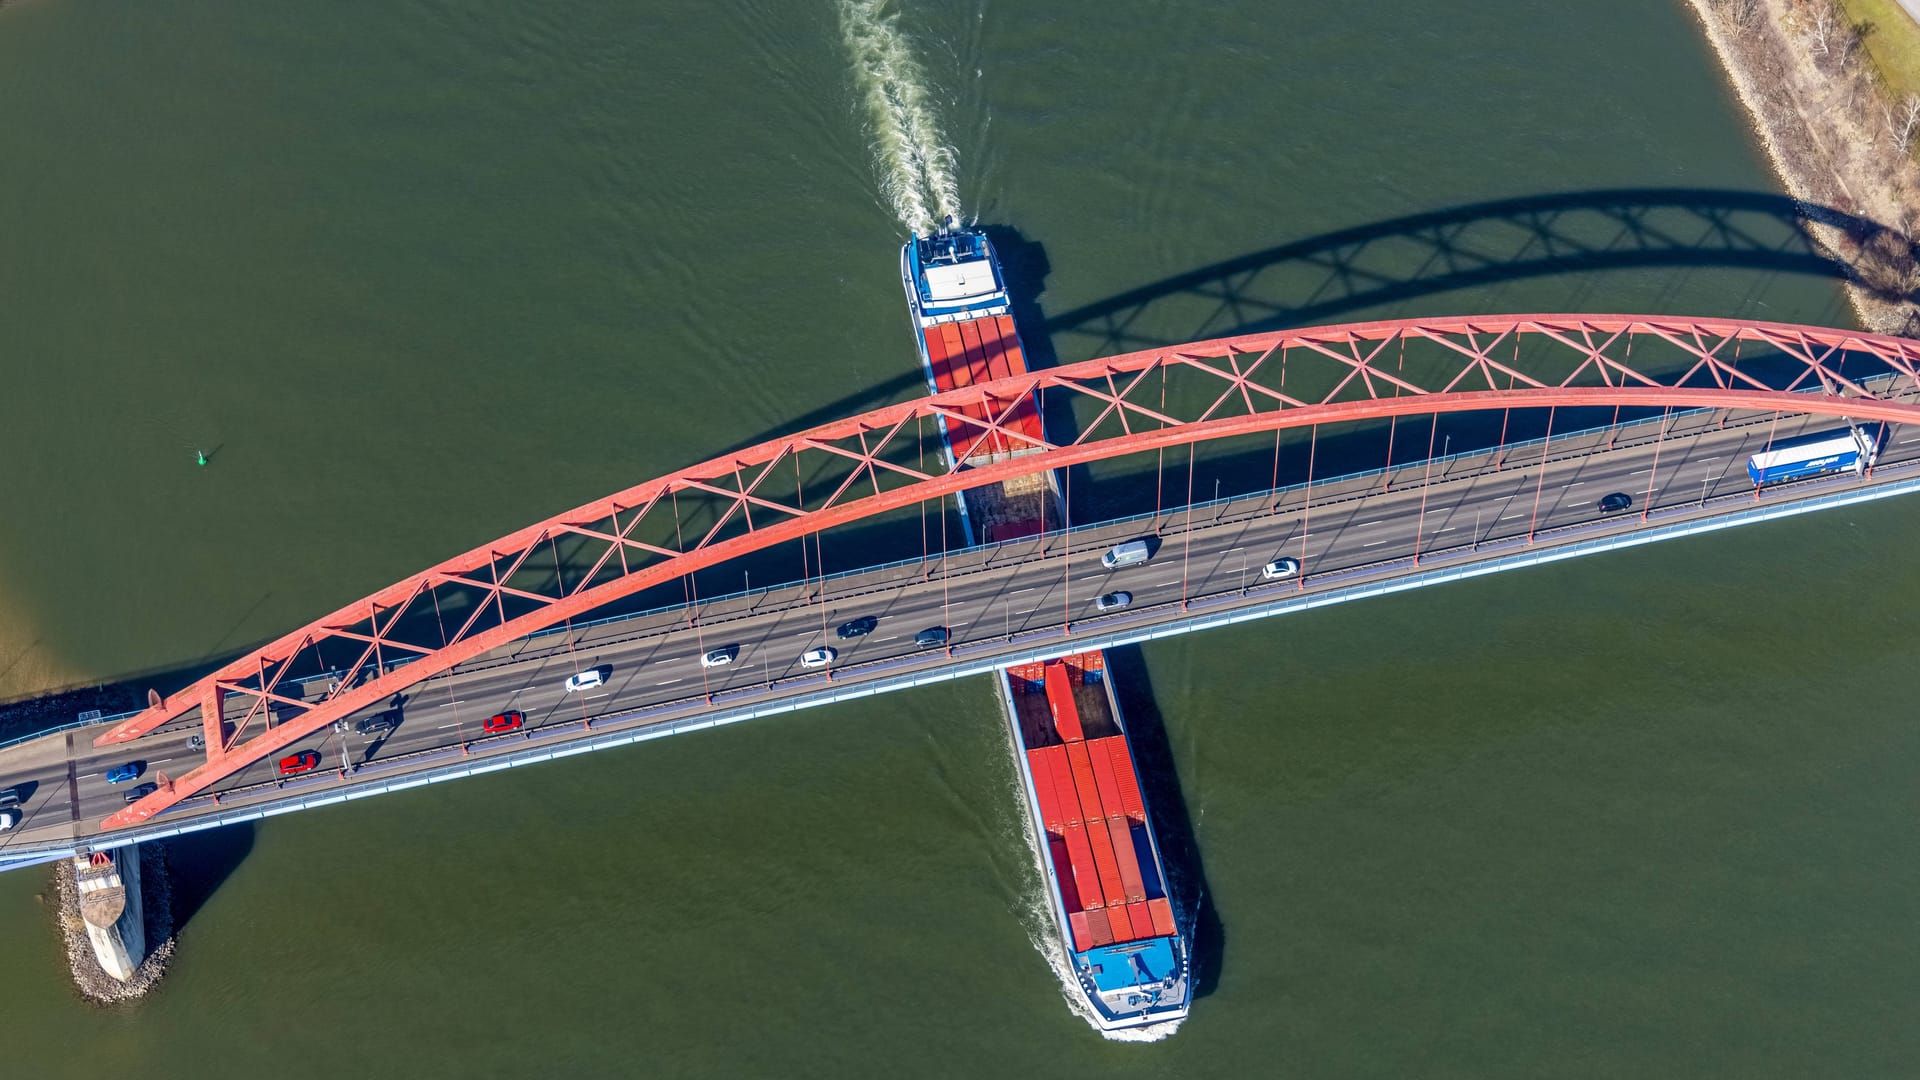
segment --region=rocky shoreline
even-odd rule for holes
[[[1918,140],[1898,134],[1897,109],[1868,72],[1856,29],[1833,22],[1834,9],[1788,0],[1687,0],[1703,27],[1775,170],[1792,197],[1809,206],[1808,232],[1849,270],[1848,298],[1865,328],[1883,333],[1920,337],[1920,264],[1913,237],[1920,220],[1920,167],[1909,152]],[[1838,210],[1854,219],[1847,228],[1816,212],[1820,207]],[[1879,227],[1859,228],[1858,218]]]
[[[108,716],[141,708],[146,700],[144,689],[132,680],[49,692],[42,696],[0,703],[0,741],[25,737],[73,723],[86,711],[97,710]]]
[[[96,958],[79,913],[79,901],[73,864],[65,858],[54,864],[54,909],[59,931],[62,935],[74,983],[81,996],[94,1004],[107,1005],[139,999],[149,993],[165,974],[175,949],[170,883],[165,842],[150,842],[140,845],[140,867],[143,910],[148,951],[129,981],[124,984],[105,973]]]

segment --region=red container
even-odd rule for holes
[[[1116,939],[1107,911],[1097,909],[1086,912],[1091,938],[1092,946],[1112,944]]]
[[[1054,783],[1053,773],[1042,753],[1038,751],[1029,751],[1027,764],[1045,830],[1058,835],[1063,829],[1066,821]]]
[[[1128,816],[1139,822],[1145,823],[1144,807],[1128,743],[1123,735],[1100,740],[1105,745],[1119,791],[1121,805]]]
[[[1064,839],[1060,837],[1049,836],[1048,841],[1055,877],[1058,883],[1064,910],[1070,913],[1080,911],[1083,907],[1074,878],[1070,855]]]
[[[1093,947],[1093,938],[1088,913],[1076,911],[1069,914],[1068,919],[1072,937],[1072,947],[1077,953]]]
[[[1148,901],[1148,908],[1154,933],[1161,936],[1169,936],[1176,933],[1176,927],[1168,898],[1156,898]]]
[[[1077,822],[1068,824],[1064,838],[1068,851],[1070,864],[1076,893],[1082,907],[1090,908],[1104,904],[1104,892],[1101,885],[1096,862],[1087,833],[1083,826]]]
[[[1086,743],[1072,743],[1062,748],[1071,766],[1070,772],[1076,796],[1079,800],[1082,821],[1091,823],[1104,817]]]
[[[965,349],[965,356],[970,385],[993,381],[987,368],[984,343],[982,339],[983,327],[992,326],[991,320],[971,320],[957,324]]]
[[[1045,682],[1048,701],[1055,726],[1063,741],[1070,743],[1079,742],[1085,738],[1077,707],[1074,699],[1069,672],[1064,664],[1056,662],[1047,665]]]
[[[1119,735],[1090,741],[1088,747],[1090,762],[1097,784],[1102,814],[1106,817],[1122,817],[1126,816],[1108,744]]]
[[[951,387],[949,351],[943,331],[944,327],[933,327],[925,330],[923,334],[929,365],[935,385],[943,390]]]
[[[1132,927],[1132,937],[1137,940],[1155,936],[1155,927],[1146,903],[1133,903],[1128,905],[1126,911]]]
[[[1145,901],[1146,897],[1136,849],[1133,842],[1132,827],[1126,818],[1108,818],[1106,824],[1115,853],[1122,884],[1128,903],[1137,903]]]
[[[1055,744],[1038,752],[1045,755],[1047,766],[1052,775],[1054,788],[1064,822],[1068,824],[1084,821],[1074,778],[1065,746]]]
[[[1105,906],[1122,906],[1126,901],[1126,895],[1108,828],[1104,819],[1087,823],[1085,828],[1096,869],[1100,891]]]

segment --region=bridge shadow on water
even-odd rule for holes
[[[1715,189],[1643,188],[1543,194],[1446,208],[1302,238],[1203,266],[1025,325],[1044,326],[1049,337],[1067,340],[1069,361],[1243,333],[1336,322],[1353,314],[1461,289],[1490,287],[1529,278],[1629,270],[1716,268],[1854,281],[1882,300],[1914,299],[1916,249],[1913,239],[1895,228],[1839,209],[1806,203],[1772,193]],[[1017,288],[1037,288],[1040,282],[1020,279],[1009,267],[1010,282]],[[1841,257],[1869,267],[1856,275]],[[1838,252],[1815,235],[1820,226]]]
[[[166,841],[174,928],[176,934],[189,923],[250,853],[254,843],[255,825],[247,822],[179,836]]]

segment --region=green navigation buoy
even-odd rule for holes
[[[209,459],[205,451],[201,450],[196,450],[196,465],[204,467],[209,463]]]

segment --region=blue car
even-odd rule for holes
[[[135,779],[141,775],[144,770],[144,762],[134,761],[115,766],[108,769],[105,774],[106,781],[110,784],[116,784]]]

